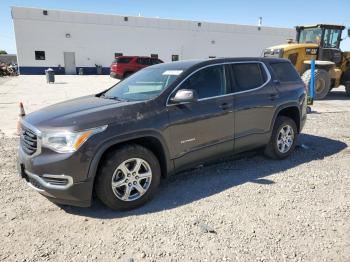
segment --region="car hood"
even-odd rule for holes
[[[24,119],[24,121],[34,126],[40,130],[66,130],[77,131],[108,124],[123,116],[125,118],[129,107],[136,103],[141,103],[139,102],[127,102],[102,98],[92,95],[70,100],[49,106],[29,114]]]

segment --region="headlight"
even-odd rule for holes
[[[64,131],[60,132],[47,132],[42,134],[42,146],[53,150],[59,153],[65,153],[74,152],[78,150],[89,138],[95,134],[102,132],[107,128],[107,125],[99,127],[90,129],[77,132]]]
[[[273,51],[273,55],[274,55],[281,58],[282,56],[283,58],[283,53],[285,51],[281,48],[279,49],[274,49]]]
[[[277,57],[282,58],[284,53],[284,52],[283,48],[278,48],[280,49],[265,49],[263,52],[263,56],[266,57]]]

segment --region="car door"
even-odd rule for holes
[[[275,110],[275,101],[279,95],[277,90],[271,80],[270,74],[264,63],[260,62],[242,62],[230,64],[232,80],[234,87],[234,94],[235,130],[235,151],[242,151],[258,147],[267,143],[269,139],[269,133]]]
[[[184,89],[193,89],[198,95],[198,101],[180,104],[168,104],[167,108],[169,120],[169,128],[171,140],[169,151],[176,167],[190,165],[216,155],[233,151],[234,125],[233,100],[231,85],[227,78],[227,68],[223,65],[214,65],[200,69],[188,77],[176,90]],[[175,96],[176,91],[169,97]]]

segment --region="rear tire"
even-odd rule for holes
[[[315,85],[314,94],[314,99],[317,100],[321,100],[325,98],[328,94],[330,92],[331,86],[331,79],[328,72],[326,70],[322,69],[315,69],[314,77],[314,87]],[[307,87],[308,90],[310,90],[311,76],[311,69],[305,71],[301,77],[303,81]]]
[[[346,95],[350,97],[350,82],[347,82],[345,85],[345,87]]]
[[[152,152],[144,147],[134,144],[130,144],[121,147],[121,148],[108,152],[102,161],[97,175],[95,188],[97,196],[105,205],[114,210],[130,210],[141,206],[151,199],[155,193],[160,182],[161,172],[160,166],[157,158]]]
[[[294,150],[296,145],[296,141],[298,132],[296,124],[290,117],[280,116],[276,119],[269,144],[265,148],[264,154],[270,158],[275,159],[283,159],[289,156]],[[283,143],[284,145],[286,147],[283,147]],[[285,134],[285,137],[282,135]]]

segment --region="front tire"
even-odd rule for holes
[[[129,210],[141,206],[151,199],[155,193],[160,182],[161,172],[159,162],[155,155],[149,150],[142,146],[131,144],[133,145],[126,145],[118,149],[108,152],[102,161],[100,168],[99,168],[96,180],[96,193],[98,197],[105,205],[114,210]]]
[[[325,98],[328,94],[330,92],[331,86],[331,79],[329,74],[326,70],[322,69],[315,69],[314,78],[314,99],[317,100],[321,100]],[[311,76],[311,69],[305,71],[301,77],[303,81],[307,87],[308,90],[310,90]]]
[[[283,159],[289,156],[295,149],[298,130],[297,131],[296,123],[290,117],[280,116],[276,119],[275,123],[270,141],[266,147],[264,151],[265,155],[273,159]]]

